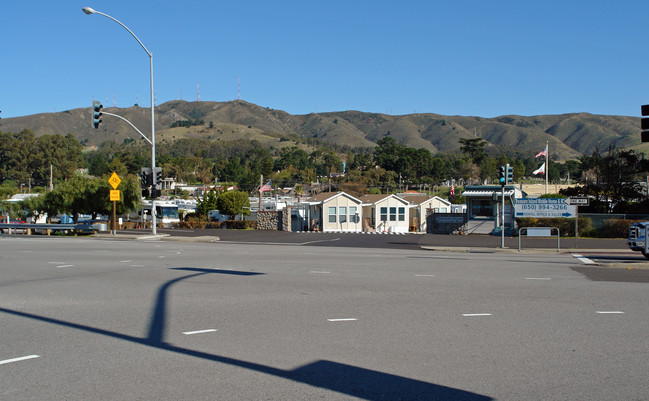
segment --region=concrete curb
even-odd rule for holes
[[[219,242],[221,238],[214,236],[205,236],[191,237],[171,236],[166,237],[160,239],[164,241],[187,242],[191,242],[210,243]]]
[[[192,242],[211,243],[220,241],[220,237],[212,236],[185,237],[179,236],[172,236],[169,234],[162,234],[154,235],[144,234],[140,235],[136,234],[117,234],[115,235],[103,233],[94,236],[94,238],[120,240],[157,240],[164,241],[187,242]]]

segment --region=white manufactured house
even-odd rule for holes
[[[334,232],[362,232],[362,209],[360,200],[350,195],[343,192],[323,192],[312,197],[301,203],[308,206],[308,229],[311,231]]]
[[[384,194],[368,194],[362,196],[360,199],[362,203],[363,227],[364,231],[372,232],[391,233],[408,233],[409,229],[409,202],[396,195],[392,194],[388,195]]]

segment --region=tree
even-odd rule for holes
[[[205,194],[202,199],[197,200],[196,210],[197,214],[202,217],[207,217],[210,210],[214,210],[218,209],[218,199],[219,195],[213,188]]]
[[[459,141],[461,145],[460,150],[470,156],[474,163],[479,165],[484,158],[486,157],[486,153],[484,152],[484,148],[487,142],[482,138],[460,138]]]
[[[374,151],[374,159],[377,165],[387,170],[391,170],[397,172],[397,164],[402,152],[403,146],[398,144],[394,138],[387,136],[377,141],[377,146]]]
[[[250,204],[247,192],[235,191],[229,191],[219,195],[217,200],[218,210],[223,214],[228,215],[232,219],[239,214],[246,215],[244,216],[250,215]]]

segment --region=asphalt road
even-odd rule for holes
[[[647,399],[646,334],[649,327],[647,283],[597,281],[578,271],[584,264],[570,254],[430,252],[426,250],[222,242],[210,243],[112,240],[89,238],[1,237],[0,246],[0,398],[4,400],[47,399],[90,400],[156,399],[235,400],[443,400],[574,400]]]
[[[387,248],[404,249],[418,249],[422,246],[437,246],[465,248],[470,247],[499,248],[501,244],[500,236],[482,235],[470,235],[466,236],[452,235],[418,234],[383,234],[292,232],[253,230],[182,229],[158,229],[158,233],[164,233],[176,236],[196,237],[201,236],[217,236],[223,241],[229,241],[251,243],[308,243],[318,246]],[[611,249],[628,250],[625,239],[603,239],[581,238],[576,241],[572,238],[562,238],[559,243],[559,248],[572,250],[587,249]],[[557,249],[557,238],[521,238],[521,249],[537,248],[546,249]],[[518,249],[519,241],[518,237],[505,237],[505,246],[512,249]],[[151,230],[128,230],[119,233],[147,233]]]

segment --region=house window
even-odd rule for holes
[[[339,222],[341,223],[345,223],[347,220],[347,207],[341,207],[343,206],[339,207]]]
[[[398,221],[405,221],[405,208],[403,207],[399,207],[398,210]]]
[[[397,214],[396,216],[397,210],[397,208],[395,207],[390,207],[390,221],[396,221],[397,219]]]
[[[384,222],[388,220],[388,208],[386,207],[381,207],[380,210],[380,220]]]
[[[349,212],[350,222],[354,223],[358,223],[357,218],[358,218],[357,213],[357,207],[353,206],[350,206],[349,208]]]
[[[328,207],[328,222],[331,223],[336,223],[336,207]]]

